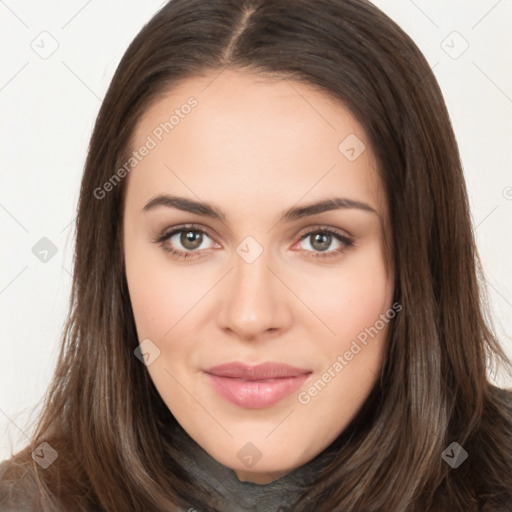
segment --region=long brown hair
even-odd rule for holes
[[[403,308],[391,325],[386,356],[379,379],[360,412],[337,440],[339,455],[305,491],[294,510],[313,511],[474,511],[512,498],[512,410],[507,393],[488,383],[486,363],[509,363],[494,334],[485,299],[481,269],[472,232],[467,195],[457,145],[442,94],[427,61],[412,40],[396,24],[367,0],[174,0],[165,5],[142,29],[124,54],[105,97],[93,131],[81,186],[76,227],[76,246],[71,305],[55,373],[31,445],[14,457],[8,480],[22,479],[12,487],[37,495],[38,510],[172,511],[188,504],[191,496],[196,510],[215,510],[182,464],[169,430],[174,418],[158,394],[146,370],[133,354],[138,342],[124,271],[122,232],[124,179],[99,200],[96,193],[126,161],[136,123],[151,104],[180,81],[210,71],[220,72],[229,67],[310,84],[347,106],[365,129],[375,154],[390,206],[390,230],[393,263],[396,270],[395,299]],[[29,453],[44,440],[58,452],[59,458],[47,469],[39,468]],[[455,470],[441,456],[453,441],[468,451],[469,458]]]

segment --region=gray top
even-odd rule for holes
[[[201,486],[205,488],[210,496],[209,505],[223,512],[284,512],[293,510],[292,506],[303,491],[305,485],[313,480],[335,455],[335,451],[329,447],[309,462],[275,481],[267,484],[258,484],[240,481],[233,470],[225,466],[212,457],[189,436],[184,429],[177,425],[172,430],[172,437],[182,459],[182,463]],[[31,512],[35,510],[30,496],[23,496],[17,495],[15,500],[8,505],[4,504],[0,507],[2,512]],[[201,512],[200,508],[194,505],[194,497],[190,496],[190,504],[182,512]],[[0,482],[3,475],[8,468],[9,461],[2,461],[0,465]]]
[[[262,484],[240,481],[233,470],[225,466],[212,457],[180,428],[173,434],[186,462],[186,467],[190,472],[204,487],[208,489],[211,496],[211,505],[224,512],[282,512],[293,510],[292,505],[304,490],[305,485],[313,481],[321,471],[336,455],[334,448],[328,447],[313,459],[299,468],[268,484]],[[194,504],[191,500],[190,507],[182,512],[190,512],[194,511]],[[257,463],[253,466],[256,470]]]

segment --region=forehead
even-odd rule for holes
[[[312,86],[294,81],[230,70],[223,70],[184,80],[163,94],[147,109],[135,128],[131,149],[136,151],[145,145],[152,147],[129,174],[129,190],[136,189],[139,197],[179,189],[202,197],[215,198],[220,201],[229,200],[235,192],[256,203],[266,202],[270,205],[277,200],[293,204],[306,195],[308,201],[326,195],[351,195],[351,199],[372,201],[377,210],[381,210],[384,202],[376,162],[364,129],[345,106]]]

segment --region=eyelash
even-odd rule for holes
[[[191,231],[195,233],[200,233],[212,238],[206,230],[195,225],[188,225],[178,226],[164,232],[156,237],[153,242],[158,244],[173,257],[177,259],[188,259],[198,257],[194,254],[201,251],[181,251],[168,246],[166,243],[172,236],[178,233],[187,232]],[[327,226],[319,226],[319,227],[306,233],[301,236],[299,242],[315,234],[327,234],[331,235],[344,245],[343,247],[333,251],[317,252],[307,251],[312,258],[326,260],[326,259],[338,256],[342,253],[349,247],[353,246],[354,242],[349,238],[343,235],[337,231]]]

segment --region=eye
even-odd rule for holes
[[[305,240],[309,240],[308,244],[312,249],[312,251],[308,249],[307,250],[309,257],[324,259],[339,256],[349,247],[353,246],[353,242],[350,238],[334,229],[327,227],[321,227],[313,231],[309,231],[301,236],[299,243]],[[338,248],[334,250],[328,250],[332,245],[334,240],[338,243]]]
[[[205,237],[211,238],[207,232],[203,229],[193,225],[187,226],[178,226],[170,230],[165,232],[153,242],[159,243],[163,249],[171,254],[178,259],[190,258],[200,256],[192,253],[209,248],[204,246]],[[179,249],[180,245],[183,249]]]

